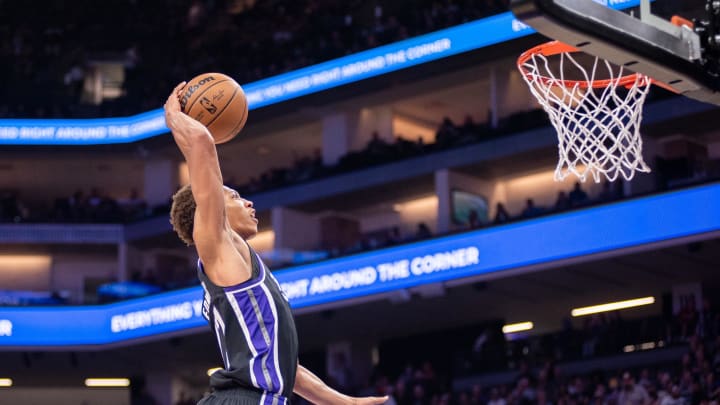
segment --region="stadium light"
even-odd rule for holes
[[[126,387],[130,386],[130,380],[126,378],[87,378],[85,381],[85,387]]]
[[[502,329],[503,333],[506,334],[529,330],[533,329],[534,325],[532,322],[519,322],[521,323],[508,324],[503,326]]]
[[[11,387],[13,383],[12,379],[8,378],[0,378],[0,387]]]
[[[591,306],[572,309],[571,314],[573,317],[577,317],[592,314],[617,310],[652,304],[655,303],[655,298],[651,296],[650,297],[646,297],[603,304]]]

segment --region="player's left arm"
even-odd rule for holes
[[[388,400],[388,396],[382,397],[352,397],[342,394],[326,385],[323,381],[307,369],[298,364],[296,379],[294,387],[294,392],[314,404],[319,405],[366,405],[383,404]]]

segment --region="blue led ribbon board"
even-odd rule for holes
[[[534,30],[514,18],[513,13],[507,12],[471,22],[376,48],[243,85],[251,110],[403,69],[532,34]],[[133,142],[168,132],[161,108],[130,117],[101,119],[0,119],[0,145],[95,145]],[[610,7],[622,9],[639,5],[640,0],[594,0]]]
[[[299,308],[363,297],[426,284],[463,278],[574,258],[720,230],[720,183],[570,212],[430,240],[282,270],[274,273],[294,308]],[[0,309],[0,347],[84,346],[110,344],[206,326],[201,314],[203,290],[197,287],[107,305],[72,307],[7,307]]]

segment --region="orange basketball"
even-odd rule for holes
[[[180,99],[182,111],[205,125],[213,137],[216,144],[228,142],[236,136],[242,129],[247,121],[248,111],[247,99],[240,85],[229,76],[219,73],[205,73],[195,77],[188,82]]]

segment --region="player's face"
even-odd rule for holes
[[[255,210],[252,202],[243,198],[234,190],[224,186],[225,202],[225,206],[228,223],[232,229],[245,239],[249,239],[256,235],[258,231],[258,221],[255,216]]]

